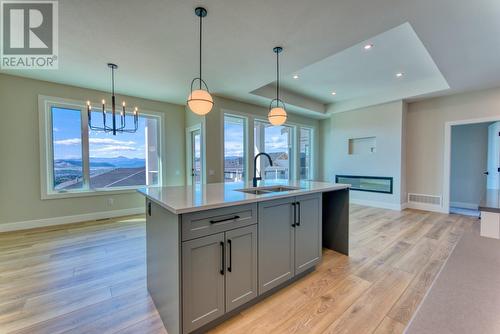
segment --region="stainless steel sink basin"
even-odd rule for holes
[[[247,189],[239,189],[235,191],[238,191],[250,194],[258,195],[270,193],[271,191],[264,190],[258,189],[254,189],[251,188]]]
[[[264,187],[255,187],[242,189],[238,189],[235,191],[238,191],[250,194],[258,195],[267,194],[275,192],[280,192],[296,190],[302,189],[298,187],[284,186],[266,186]]]
[[[279,187],[273,187],[270,191],[274,192],[278,192],[289,191],[302,189],[298,187],[284,186],[277,186]]]

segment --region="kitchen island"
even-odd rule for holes
[[[261,182],[257,188],[248,183],[216,183],[204,185],[148,188],[138,190],[146,197],[147,271],[148,289],[169,334],[203,332],[312,271],[321,260],[322,246],[348,255],[349,199],[349,185],[307,181],[287,181],[278,183]]]

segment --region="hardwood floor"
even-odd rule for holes
[[[401,333],[464,230],[479,220],[470,217],[432,213],[410,210],[399,212],[352,205],[351,210],[351,256],[347,257],[325,249],[323,260],[316,271],[215,328],[213,333]],[[0,333],[167,333],[146,290],[145,267],[145,230],[144,217],[135,217],[82,223],[49,228],[0,234]]]

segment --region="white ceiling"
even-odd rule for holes
[[[3,71],[12,74],[102,90],[109,90],[109,73],[105,63],[114,62],[120,66],[117,75],[117,89],[119,93],[184,104],[191,79],[197,75],[198,41],[198,22],[193,12],[196,6],[202,4],[208,9],[208,15],[204,22],[204,77],[211,91],[218,95],[266,105],[270,100],[249,93],[274,81],[275,65],[273,46],[282,45],[285,49],[282,59],[282,73],[293,73],[407,22],[410,24],[451,88],[437,94],[444,94],[500,86],[500,39],[500,2],[493,0],[397,0],[318,0],[314,1],[292,0],[255,1],[237,0],[212,0],[205,3],[181,0],[176,1],[154,0],[145,1],[127,0],[59,0],[60,22],[60,68],[56,71]],[[314,99],[304,99],[306,107],[298,105],[297,111],[323,116],[316,108],[326,101]]]
[[[395,28],[364,41],[333,55],[292,73],[284,74],[280,85],[289,92],[300,94],[324,104],[323,109],[329,112],[341,112],[367,106],[445,90],[449,87],[436,65],[410,25],[406,23]],[[272,97],[275,93],[267,89],[259,89],[253,92],[262,96]],[[368,51],[363,48],[367,45],[373,46]],[[270,88],[275,89],[275,84],[269,84]],[[396,73],[402,73],[402,77],[397,77]],[[295,102],[287,98],[289,104]],[[293,75],[298,75],[298,79],[294,78]]]

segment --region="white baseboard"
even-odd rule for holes
[[[392,210],[400,211],[404,209],[405,205],[403,204],[390,203],[386,202],[374,201],[365,200],[357,199],[350,199],[350,203],[360,205],[374,207]]]
[[[420,203],[413,202],[410,202],[406,203],[406,208],[427,211],[442,213],[450,213],[446,209],[439,205]]]
[[[479,204],[477,203],[458,202],[450,202],[450,207],[463,208],[463,209],[478,210]]]
[[[41,219],[6,223],[4,224],[0,224],[0,232],[4,232],[28,229],[51,226],[80,222],[124,216],[145,213],[145,207],[140,207],[138,208],[134,208],[99,212],[84,214]]]

